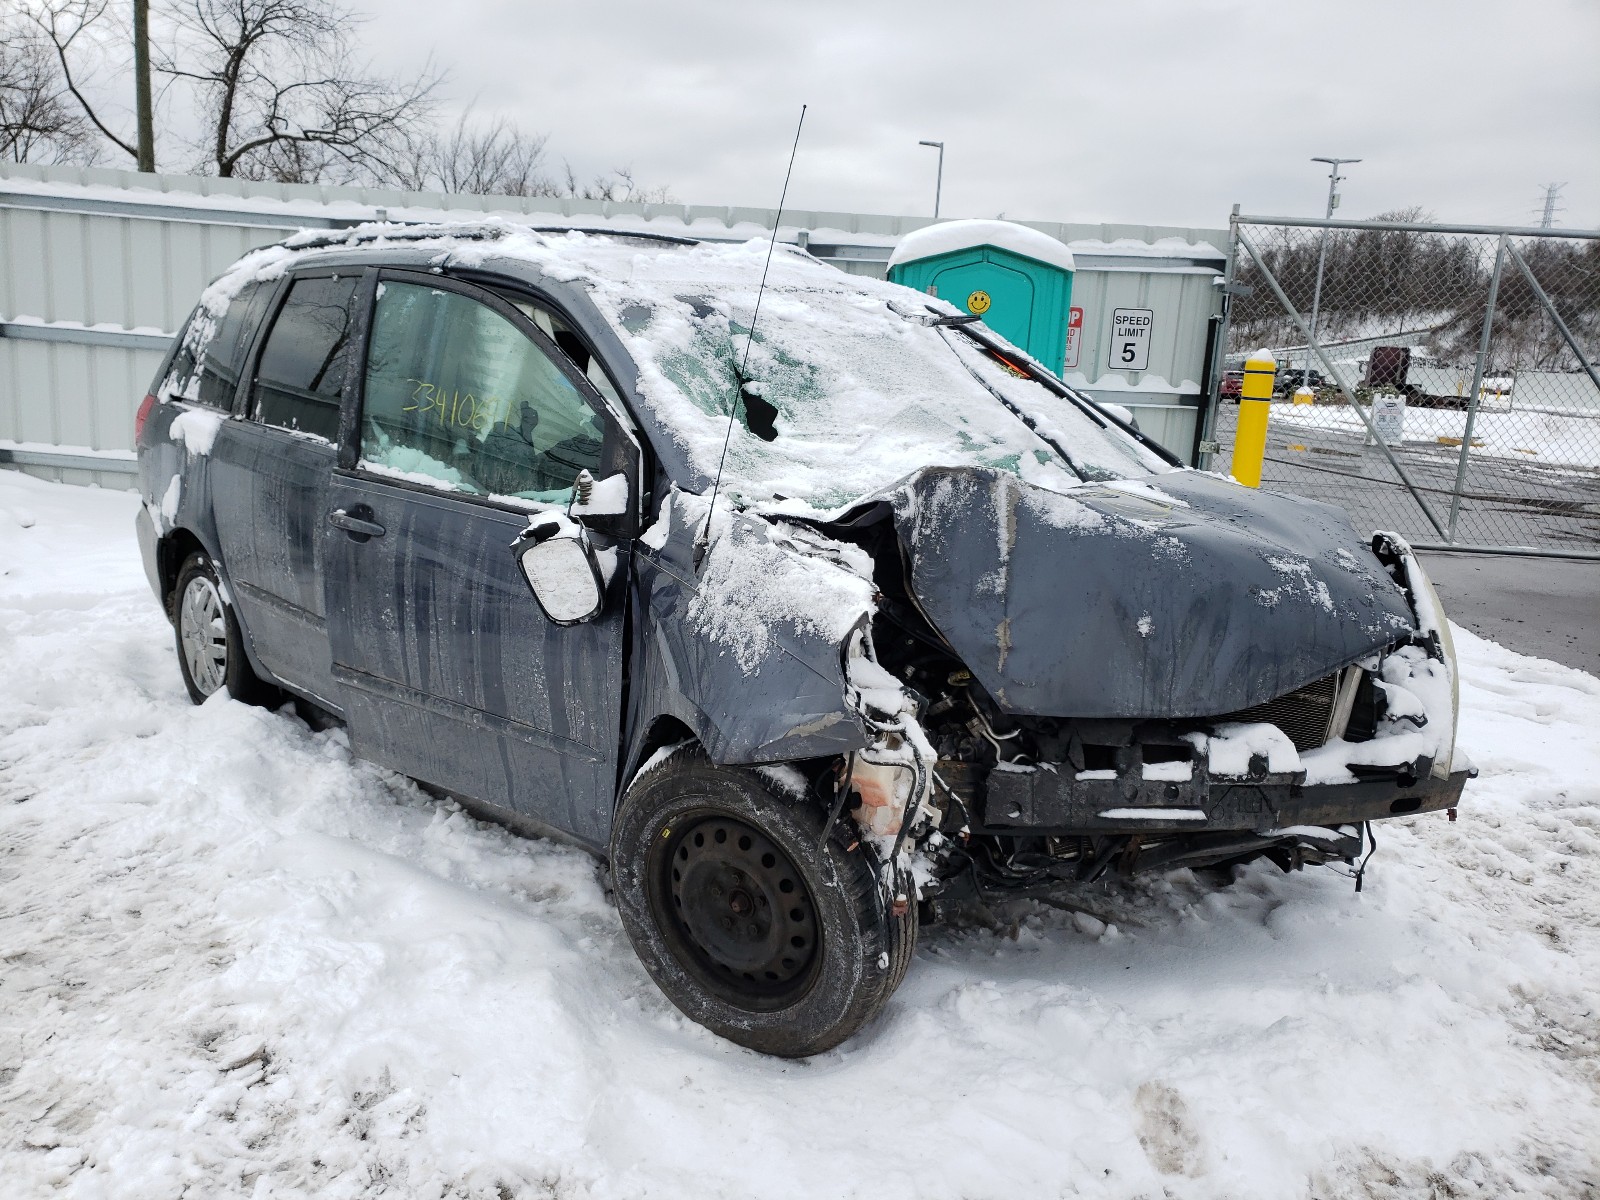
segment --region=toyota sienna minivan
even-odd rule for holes
[[[582,845],[607,862],[625,930],[649,973],[678,1008],[724,1037],[774,1055],[806,1056],[838,1044],[881,1009],[909,967],[919,926],[966,898],[1044,895],[1107,875],[1271,859],[1284,869],[1361,859],[1372,820],[1455,807],[1472,770],[1455,747],[1456,673],[1448,622],[1414,554],[1396,535],[1357,536],[1342,510],[1184,468],[1154,441],[949,304],[778,248],[762,288],[766,244],[719,245],[637,234],[536,230],[491,222],[308,233],[248,254],[204,292],[139,410],[140,543],[152,586],[172,620],[183,681],[192,697],[310,704],[345,724],[353,750],[516,829]]]

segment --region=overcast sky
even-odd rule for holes
[[[810,104],[789,201],[794,208],[931,214],[937,152],[916,145],[920,138],[946,141],[943,215],[1222,226],[1234,201],[1253,213],[1321,214],[1328,180],[1313,155],[1353,156],[1341,217],[1419,204],[1443,220],[1535,224],[1545,182],[1564,182],[1561,224],[1600,227],[1600,4],[1593,0],[1275,0],[795,0],[593,0],[555,4],[514,0],[364,0],[372,18],[362,36],[379,66],[415,65],[427,49],[451,72],[450,99],[549,133],[551,150],[585,176],[623,164],[685,203],[774,206],[801,102]]]

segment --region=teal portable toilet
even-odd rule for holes
[[[1059,374],[1064,367],[1074,261],[1069,247],[1042,232],[1011,222],[988,220],[958,220],[927,226],[900,239],[889,261],[888,279],[941,299],[982,319],[992,329]]]

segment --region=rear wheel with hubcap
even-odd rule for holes
[[[236,617],[224,599],[219,576],[208,555],[198,551],[188,557],[180,569],[171,597],[169,616],[174,627],[180,670],[187,690],[193,702],[199,705],[225,685],[232,697],[247,703],[268,704],[276,698],[276,690],[255,676],[245,653]]]
[[[916,939],[916,905],[910,904],[896,917],[879,890],[876,858],[843,821],[820,847],[823,816],[816,805],[774,793],[755,772],[715,766],[698,753],[685,749],[636,779],[622,800],[612,834],[612,871],[623,924],[646,969],[671,1001],[690,1017],[730,1040],[765,1053],[797,1058],[829,1049],[850,1036],[882,1008],[901,980]]]

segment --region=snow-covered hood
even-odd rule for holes
[[[1034,486],[1004,472],[972,468],[929,468],[911,477],[890,496],[911,590],[927,618],[1003,708],[1019,714],[1083,717],[1205,717],[1235,712],[1281,696],[1412,633],[1416,623],[1404,594],[1338,508],[1286,495],[1262,494],[1207,474],[1182,470],[1142,482],[1085,485],[1063,493]]]

